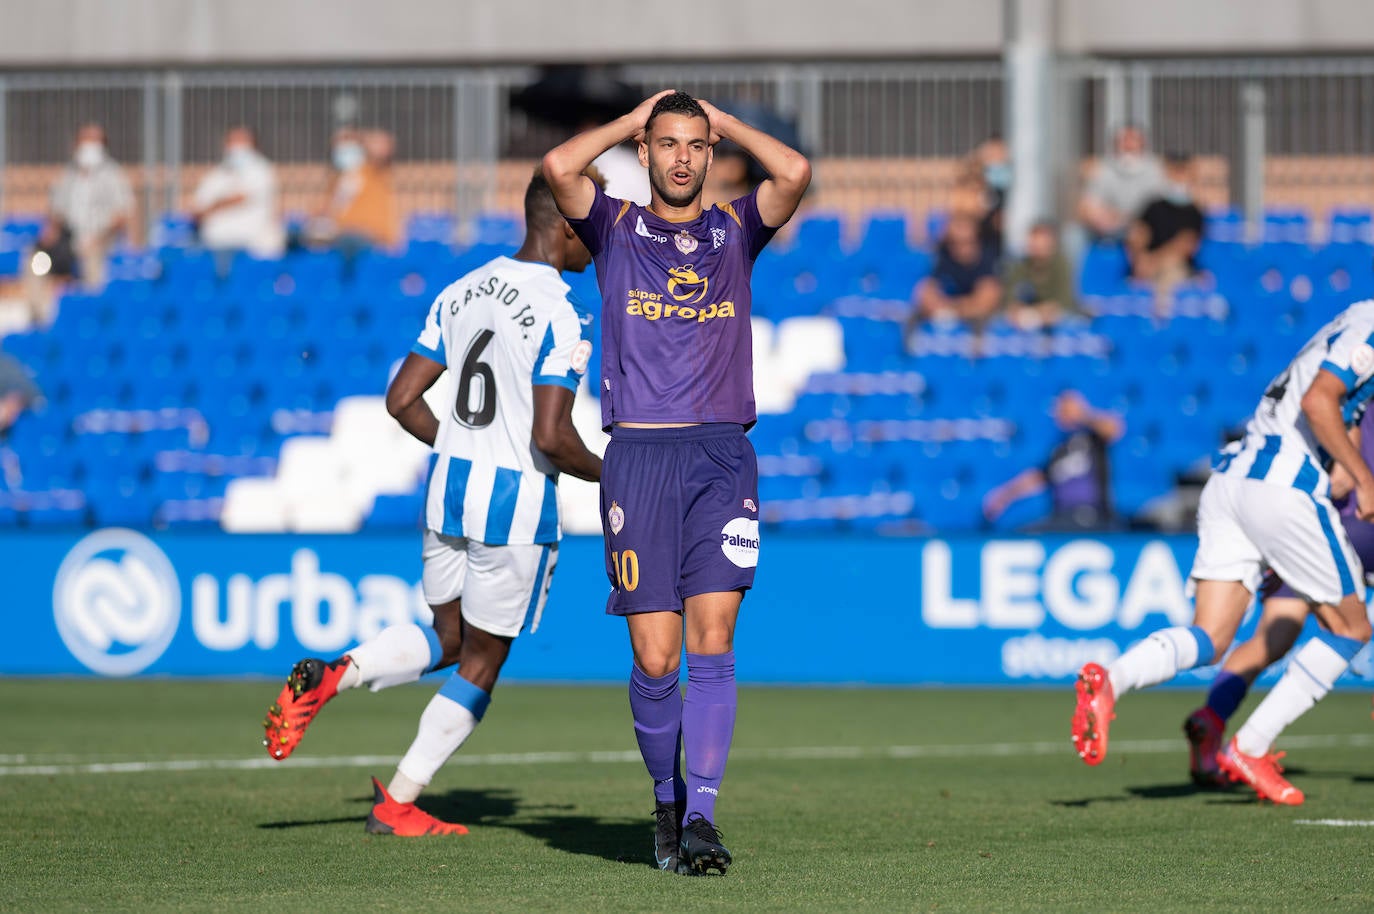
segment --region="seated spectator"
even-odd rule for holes
[[[1008,319],[1020,329],[1029,330],[1054,327],[1065,318],[1082,313],[1076,301],[1070,269],[1065,257],[1060,253],[1057,228],[1052,222],[1040,221],[1032,226],[1027,236],[1025,256],[1008,267],[1004,281],[1005,295],[1004,302]]]
[[[41,326],[52,322],[58,289],[64,280],[75,279],[94,291],[104,287],[106,276],[106,263],[111,248],[128,227],[133,211],[132,187],[120,166],[107,153],[104,130],[99,124],[86,124],[77,131],[71,159],[50,192],[50,214],[42,229],[35,249],[27,259],[22,282],[33,323]]]
[[[947,202],[949,218],[966,217],[973,220],[976,225],[980,242],[985,250],[996,260],[1000,260],[1002,250],[1001,211],[999,203],[1000,198],[987,183],[982,164],[972,156],[961,163],[950,188]]]
[[[334,246],[350,257],[370,247],[396,247],[401,241],[401,216],[391,174],[394,140],[386,131],[345,129],[335,134],[332,156],[335,171],[324,203],[316,217],[306,228],[304,239],[307,244]]]
[[[1111,500],[1108,447],[1124,434],[1124,424],[1116,413],[1094,410],[1079,391],[1068,389],[1060,393],[1053,405],[1053,420],[1064,436],[1052,452],[1044,466],[1028,468],[988,493],[983,504],[984,517],[993,522],[1014,502],[1049,489],[1052,507],[1050,518],[1034,526],[1041,530],[1080,530],[1105,528],[1114,522]]]
[[[253,132],[243,125],[229,128],[224,137],[222,161],[206,174],[196,190],[191,214],[197,225],[201,242],[208,249],[216,253],[222,273],[227,271],[227,263],[235,252],[244,251],[261,258],[281,257],[285,240],[278,209],[277,182],[273,165],[257,150]]]
[[[30,376],[24,365],[8,354],[0,352],[0,441],[6,437],[10,428],[24,410],[31,408],[42,399],[42,393]]]
[[[1198,272],[1196,257],[1203,239],[1204,215],[1192,198],[1192,158],[1184,153],[1171,153],[1166,159],[1166,184],[1161,194],[1148,202],[1132,225],[1126,239],[1126,249],[1132,278],[1153,283],[1156,291],[1156,309],[1159,317],[1167,317],[1172,304],[1174,288]]]
[[[904,329],[905,339],[918,323],[925,321],[958,321],[966,324],[978,334],[1001,307],[1002,291],[995,257],[980,240],[977,221],[967,215],[954,215],[948,222],[931,274],[915,285],[913,306]]]
[[[1006,199],[1011,187],[1012,171],[1009,149],[1004,139],[998,134],[991,134],[973,150],[970,157],[981,177],[986,202],[985,207],[986,212],[980,225],[981,234],[985,242],[994,248],[1000,258],[1002,251],[1003,222]]]
[[[1135,216],[1142,210],[1147,202],[1163,193],[1166,183],[1163,169],[1157,157],[1147,151],[1145,132],[1139,126],[1127,125],[1117,130],[1114,139],[1114,153],[1100,161],[1088,183],[1078,206],[1078,218],[1096,239],[1119,240],[1123,238]]]

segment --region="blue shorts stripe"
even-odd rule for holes
[[[1261,480],[1265,479],[1279,450],[1281,443],[1281,438],[1277,435],[1267,435],[1264,444],[1258,452],[1250,470],[1247,474],[1247,478]]]
[[[549,543],[557,542],[559,535],[557,488],[553,478],[546,476],[544,480],[544,489],[540,517],[534,537],[535,542]]]
[[[529,629],[533,620],[541,595],[545,588],[545,576],[552,547],[545,545],[542,550],[540,559],[534,581],[534,585],[521,627],[522,632]]]
[[[1356,592],[1353,577],[1341,545],[1334,532],[1327,508],[1314,499],[1313,504],[1316,509],[1319,522],[1332,553],[1337,569],[1340,581],[1342,595],[1348,595]]]
[[[495,474],[493,486],[488,507],[486,529],[481,541],[490,545],[504,545],[508,543],[517,503],[522,473],[518,470],[497,467]]]
[[[490,703],[491,698],[489,693],[463,678],[455,671],[439,690],[438,694],[443,696],[466,708],[478,721],[482,719]]]
[[[450,457],[447,469],[443,509],[444,513],[441,533],[457,537],[465,535],[463,523],[464,507],[467,485],[472,467],[472,462],[462,458]]]

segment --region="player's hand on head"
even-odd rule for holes
[[[713,146],[717,144],[722,138],[717,125],[724,119],[724,113],[709,102],[703,99],[696,99],[707,116],[710,125],[709,144]]]
[[[631,119],[636,129],[633,139],[637,142],[643,142],[643,135],[645,126],[655,106],[660,99],[677,91],[676,89],[664,89],[649,97],[636,106],[630,114]]]

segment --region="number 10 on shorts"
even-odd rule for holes
[[[626,550],[622,553],[613,551],[611,554],[617,589],[629,592],[636,590],[639,582],[639,564],[637,555],[634,550]]]

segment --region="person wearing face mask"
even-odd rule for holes
[[[1156,310],[1160,317],[1168,316],[1175,286],[1199,272],[1196,257],[1203,237],[1204,215],[1192,198],[1193,161],[1189,153],[1171,152],[1166,156],[1165,169],[1166,182],[1160,194],[1147,202],[1127,233],[1126,247],[1132,278],[1153,283],[1156,291]]]
[[[1079,219],[1093,236],[1102,239],[1121,240],[1135,217],[1149,201],[1164,192],[1167,182],[1160,160],[1148,151],[1144,129],[1134,125],[1126,125],[1117,130],[1114,139],[1114,154],[1100,161],[1088,184],[1078,206]]]
[[[113,244],[128,227],[134,202],[130,184],[122,169],[108,154],[104,129],[98,124],[86,124],[78,130],[71,160],[51,192],[51,221],[58,235],[64,225],[70,233],[82,283],[89,288],[102,289],[106,276],[106,258]]]
[[[197,224],[202,245],[215,253],[221,272],[225,273],[234,253],[244,251],[260,258],[276,258],[281,256],[285,241],[278,209],[278,190],[275,171],[271,163],[257,150],[253,131],[245,126],[235,126],[226,131],[223,143],[223,160],[207,173],[196,189],[191,215]]]
[[[391,167],[395,145],[391,134],[381,130],[357,130],[349,128],[336,133],[331,154],[331,163],[335,170],[323,208],[308,228],[306,240],[308,244],[332,246],[341,251],[350,259],[360,252],[372,247],[394,248],[401,242],[401,216],[392,178]]]

